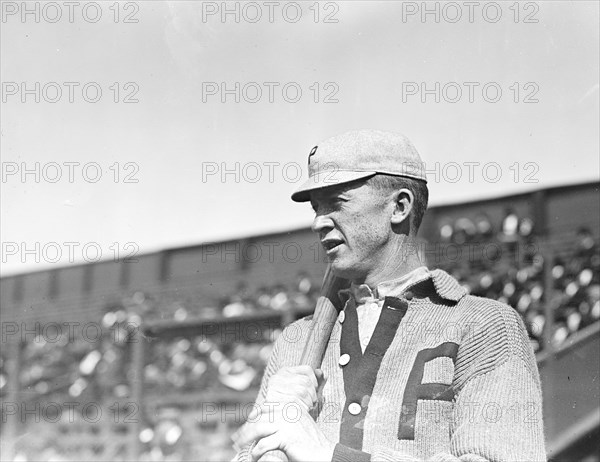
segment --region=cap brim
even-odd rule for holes
[[[292,194],[291,199],[296,202],[305,202],[310,200],[310,192],[315,190],[350,182],[357,180],[373,176],[378,172],[372,171],[345,171],[338,170],[329,172],[325,171],[320,173],[310,178],[304,183]]]

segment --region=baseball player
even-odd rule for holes
[[[266,460],[281,451],[292,461],[490,461],[545,461],[541,392],[536,362],[523,322],[514,309],[494,300],[472,296],[449,274],[423,266],[416,248],[416,235],[427,206],[428,192],[422,161],[414,146],[404,135],[372,130],[350,131],[320,143],[309,154],[309,179],[291,196],[295,202],[311,202],[315,215],[312,230],[319,236],[334,274],[351,281],[350,288],[339,293],[345,304],[333,328],[320,369],[297,365],[312,321],[309,316],[288,326],[276,341],[264,375],[256,407],[233,440],[241,446],[257,441],[251,452],[252,460]]]

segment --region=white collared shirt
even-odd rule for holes
[[[359,337],[363,354],[373,334],[383,307],[384,298],[388,296],[397,297],[401,295],[407,288],[430,277],[429,271],[426,266],[421,266],[397,279],[383,282],[377,285],[374,293],[367,284],[356,285],[352,284],[350,289],[354,295],[357,304],[356,308],[358,320],[358,327]]]

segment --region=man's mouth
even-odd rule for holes
[[[329,253],[333,251],[341,245],[344,241],[340,239],[330,238],[329,239],[325,239],[321,241],[322,245],[326,252],[327,253]]]

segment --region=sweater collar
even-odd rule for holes
[[[456,279],[441,269],[437,269],[430,272],[432,282],[436,291],[439,296],[445,299],[457,302],[466,295],[468,292],[466,288],[460,285]]]

